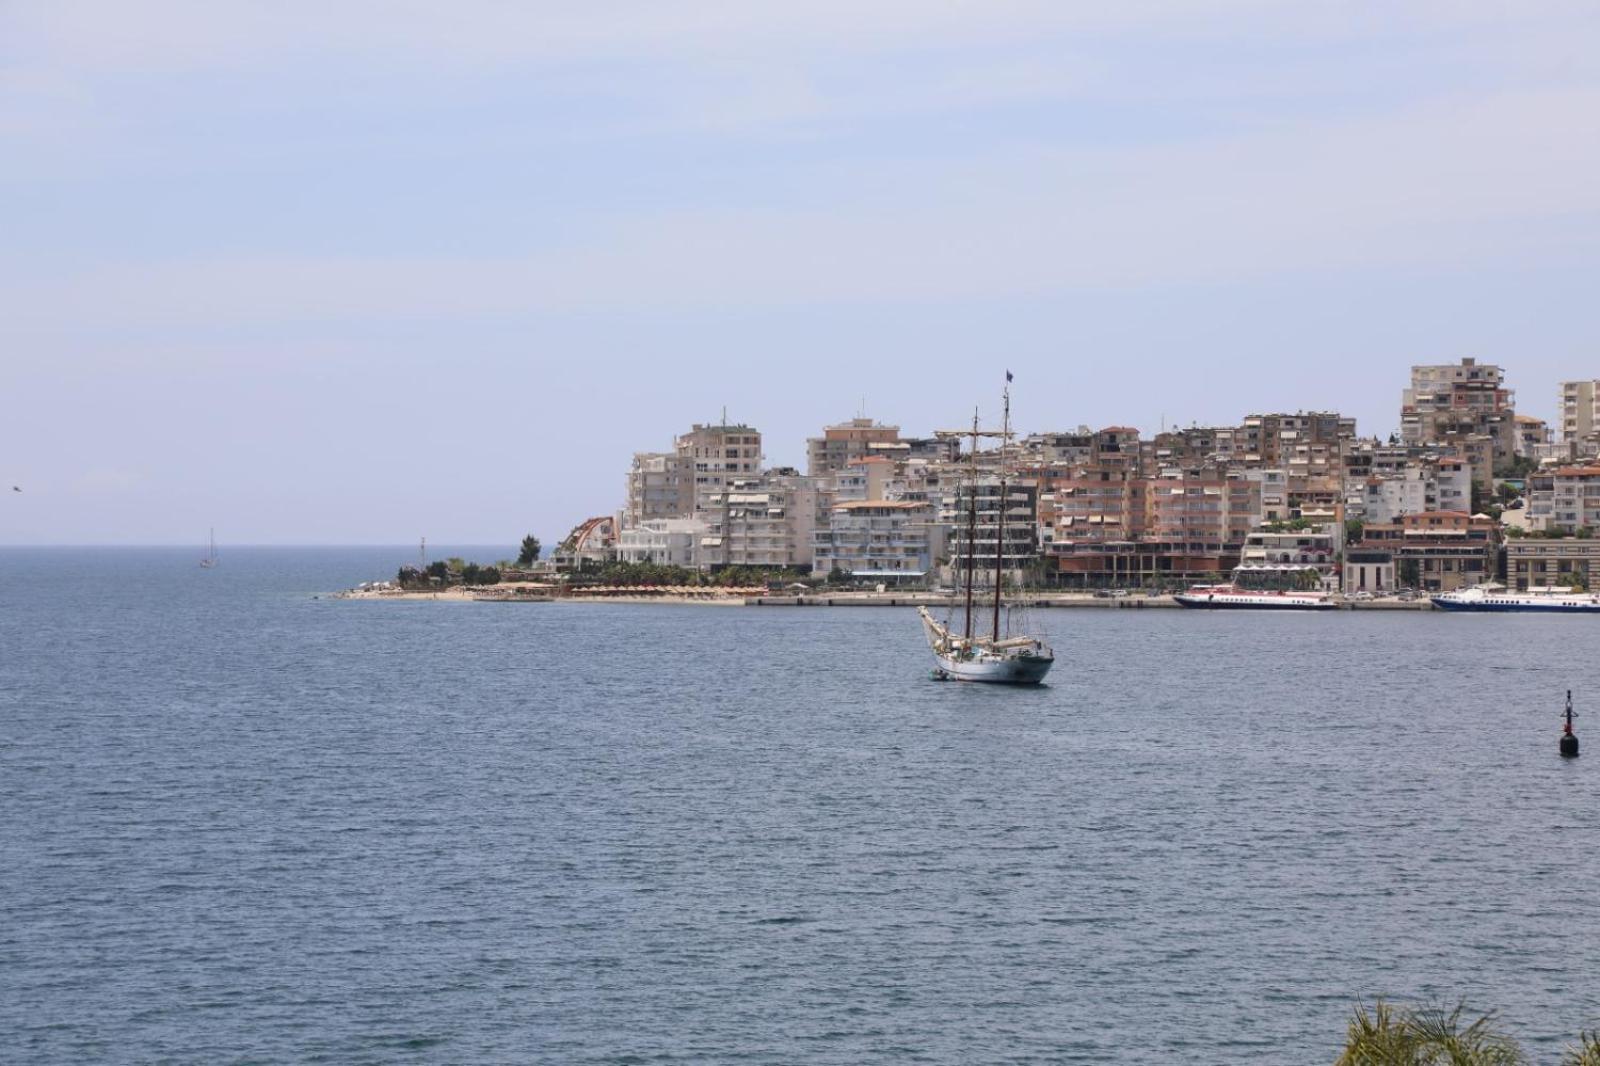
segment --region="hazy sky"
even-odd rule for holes
[[[1023,428],[1234,421],[1249,411],[1338,408],[1371,433],[1391,431],[1410,363],[1475,357],[1505,365],[1523,410],[1549,418],[1560,378],[1600,377],[1600,4],[1586,3],[1257,3],[1246,0],[978,3],[482,3],[5,0],[0,23],[0,543],[199,542],[214,524],[223,543],[506,542],[530,530],[553,539],[583,516],[617,509],[631,452],[662,449],[690,423],[728,415],[763,430],[769,464],[803,464],[805,435],[864,409],[919,434],[993,408],[1008,365]]]

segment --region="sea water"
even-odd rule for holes
[[[1047,686],[1032,690],[931,683],[929,654],[913,610],[341,601],[325,595],[411,561],[405,549],[231,550],[208,572],[192,550],[0,550],[0,1058],[7,1062],[1098,1063],[1331,1063],[1352,1004],[1378,997],[1489,1008],[1544,1062],[1581,1028],[1600,1026],[1600,748],[1573,762],[1556,755],[1563,693],[1600,708],[1600,619],[1386,612],[1278,613],[1099,610],[1035,611],[1059,658]]]

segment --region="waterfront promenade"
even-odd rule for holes
[[[446,589],[422,591],[355,589],[334,594],[338,599],[475,602],[670,604],[711,606],[788,607],[947,607],[951,597],[917,590],[892,591],[823,591],[801,594],[768,593],[752,589],[699,588],[691,592],[675,587],[655,589],[613,587],[556,591],[541,585],[533,595],[516,595],[516,585],[473,589],[457,586]],[[1011,605],[1030,608],[1159,609],[1179,607],[1170,594],[1102,596],[1091,593],[1038,591],[1014,600]],[[1434,610],[1425,596],[1412,600],[1387,599],[1340,601],[1341,608],[1356,610],[1405,611]]]
[[[747,606],[778,607],[845,606],[884,607],[947,606],[951,597],[911,591],[897,593],[887,592],[821,593],[795,596],[767,595],[746,597],[742,602]],[[1082,593],[1040,593],[1008,601],[1012,607],[1046,608],[1151,609],[1180,607],[1171,595],[1134,595],[1105,597]],[[1367,610],[1433,610],[1433,606],[1425,597],[1412,600],[1369,600],[1340,602],[1341,608]]]

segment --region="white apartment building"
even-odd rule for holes
[[[850,462],[835,478],[837,502],[868,500],[881,500],[887,498],[889,487],[896,479],[896,464],[890,459],[879,456],[870,456]]]
[[[694,476],[692,460],[674,453],[635,453],[627,481],[627,500],[623,514],[625,526],[632,527],[663,519],[680,518],[691,514],[694,509]]]
[[[1289,566],[1314,566],[1325,571],[1331,570],[1337,548],[1337,537],[1331,530],[1308,530],[1275,532],[1259,530],[1250,533],[1244,543],[1241,555],[1241,565],[1262,568]]]
[[[815,530],[814,575],[826,575],[836,568],[862,579],[923,579],[931,569],[936,552],[936,518],[933,505],[923,501],[857,500],[838,503],[832,510],[828,528]]]
[[[1462,458],[1442,457],[1435,462],[1434,473],[1436,487],[1437,509],[1473,513],[1471,508],[1474,471],[1471,463]]]
[[[673,518],[649,520],[623,529],[619,535],[616,550],[617,560],[627,563],[643,563],[691,568],[697,566],[697,546],[706,529],[706,523],[699,519]]]
[[[943,500],[939,520],[947,530],[951,573],[961,573],[967,565],[969,555],[973,556],[974,576],[981,583],[992,583],[997,557],[1004,577],[1019,578],[1038,558],[1037,504],[1038,488],[1032,481],[1012,480],[1007,482],[1003,510],[998,477],[982,477],[975,486],[970,483],[958,483],[951,486]],[[1003,541],[999,537],[1002,519],[1004,532]],[[971,504],[976,499],[975,513]]]
[[[1361,509],[1364,520],[1371,523],[1386,524],[1397,522],[1400,516],[1437,510],[1437,484],[1426,464],[1418,462],[1408,464],[1400,470],[1382,477],[1375,475],[1364,480]]]
[[[722,493],[706,497],[707,506],[697,515],[707,523],[698,545],[697,564],[702,568],[726,566],[783,567],[811,567],[814,556],[814,534],[817,527],[818,479],[796,475],[767,474],[760,477],[735,480]]]
[[[1292,517],[1289,496],[1289,476],[1287,470],[1257,467],[1238,471],[1238,475],[1245,480],[1259,485],[1259,510],[1253,524],[1262,524],[1288,520]]]
[[[1361,516],[1369,523],[1388,524],[1398,522],[1401,516],[1439,510],[1471,512],[1472,465],[1462,458],[1442,457],[1432,460],[1420,458],[1406,460],[1403,465],[1375,467],[1372,475],[1363,480],[1359,503]]]
[[[1530,530],[1551,531],[1570,533],[1582,528],[1600,531],[1600,465],[1563,467],[1536,472],[1527,479],[1527,519]]]

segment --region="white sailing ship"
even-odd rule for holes
[[[216,567],[218,560],[214,531],[214,527],[210,531],[208,553],[201,559],[199,564],[201,568],[210,569]]]
[[[1041,639],[1030,635],[1005,633],[1001,618],[1011,613],[1004,610],[1004,545],[1010,436],[1009,413],[1009,383],[1012,377],[1008,371],[1001,432],[981,432],[976,414],[971,432],[966,550],[961,589],[964,601],[964,621],[959,633],[954,627],[955,611],[942,623],[925,607],[917,608],[937,664],[934,675],[938,679],[1014,684],[1036,684],[1042,681],[1055,661],[1052,649]],[[979,437],[998,436],[1001,441],[999,487],[996,516],[992,617],[987,633],[978,632],[975,598],[978,492],[977,455]]]

